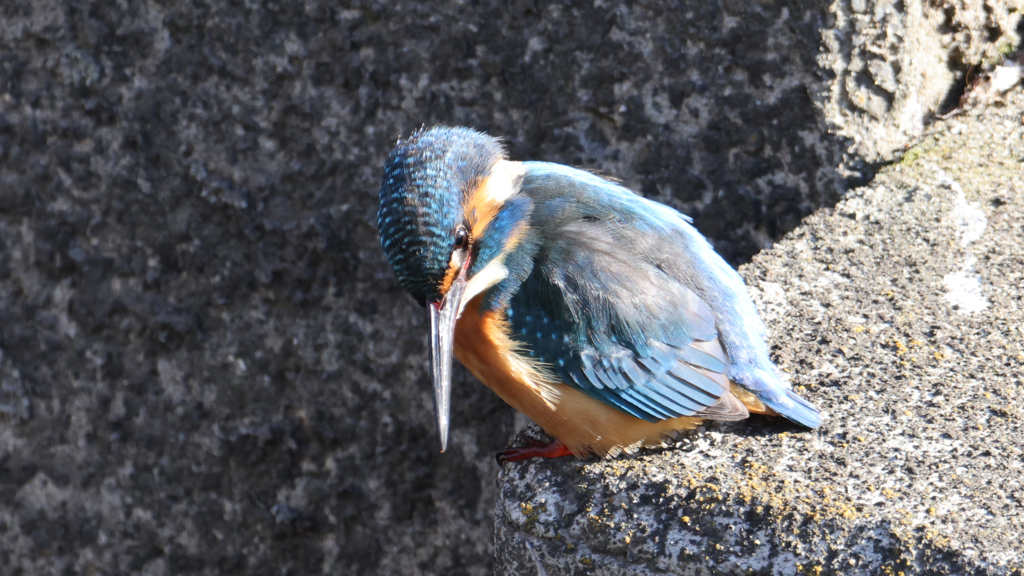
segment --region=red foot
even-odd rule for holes
[[[529,446],[516,448],[511,448],[501,451],[496,455],[496,459],[499,465],[506,462],[512,462],[535,457],[548,458],[556,458],[573,455],[563,442],[557,440],[550,443],[546,443],[532,438],[528,440]]]

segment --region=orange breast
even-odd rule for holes
[[[529,417],[547,432],[561,441],[577,456],[592,454],[613,456],[623,451],[631,452],[642,446],[658,445],[678,431],[693,429],[702,422],[701,418],[683,417],[652,423],[636,418],[609,406],[560,381],[547,367],[532,359],[511,340],[508,323],[502,314],[480,310],[481,296],[468,303],[456,326],[454,349],[456,357],[480,380],[514,408]]]

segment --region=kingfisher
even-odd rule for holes
[[[611,457],[660,444],[708,420],[741,420],[753,413],[781,416],[810,429],[821,425],[820,411],[794,392],[769,357],[765,328],[739,274],[724,261],[684,215],[592,173],[553,163],[509,160],[500,140],[467,127],[421,128],[396,144],[386,160],[379,199],[378,224],[383,249],[401,285],[430,313],[429,347],[436,421],[442,453],[447,448],[453,354],[475,376],[510,405],[530,418],[556,440],[503,450],[499,462],[536,457]]]

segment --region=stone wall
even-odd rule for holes
[[[821,4],[813,1],[692,3],[372,2],[151,2],[7,0],[0,5],[0,565],[14,574],[98,573],[189,574],[485,574],[491,570],[495,465],[490,458],[512,432],[512,412],[464,372],[457,375],[451,451],[437,455],[427,381],[424,315],[397,286],[379,250],[374,221],[381,165],[394,139],[425,123],[467,124],[504,137],[514,158],[549,160],[603,170],[644,194],[685,210],[733,263],[744,261],[853,184],[870,177],[877,156],[850,148],[901,107],[855,109],[829,96],[837,85],[864,83],[849,30],[869,30],[865,15],[882,13],[895,30],[919,11],[953,41],[940,72],[950,89],[991,52],[969,47],[1015,37],[1018,15],[997,2],[956,5],[951,17],[937,20],[931,3]],[[845,113],[845,137],[829,131]]]

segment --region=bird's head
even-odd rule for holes
[[[468,300],[505,278],[509,273],[500,260],[505,249],[518,241],[524,220],[516,210],[513,218],[507,217],[510,198],[515,196],[522,172],[521,163],[508,161],[497,139],[469,129],[439,127],[420,131],[397,143],[387,159],[380,194],[378,223],[383,249],[402,286],[418,301],[429,309],[431,322],[431,361],[437,423],[443,452],[447,441],[452,355],[455,324],[462,308]]]

